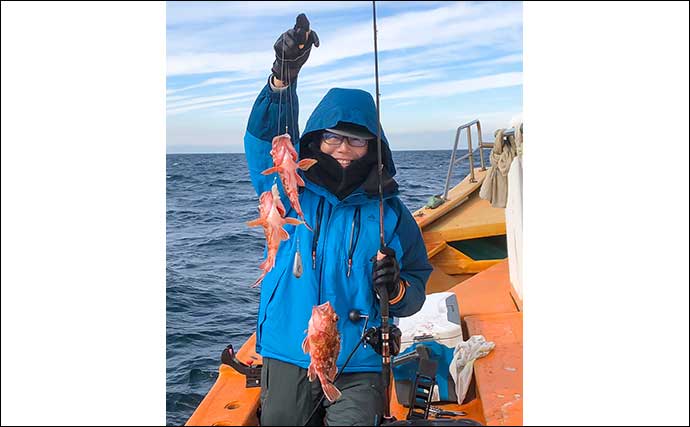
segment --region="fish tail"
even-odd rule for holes
[[[340,398],[342,394],[339,389],[329,382],[325,382],[324,383],[322,379],[322,388],[325,396],[330,402],[334,402]]]

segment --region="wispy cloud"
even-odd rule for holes
[[[291,1],[243,1],[239,2],[187,2],[168,2],[167,25],[172,26],[187,24],[194,24],[246,18],[264,18],[270,16],[295,16],[297,11],[309,14],[316,13],[328,13],[359,9],[371,8],[371,3],[367,1],[331,1],[325,2]]]
[[[260,52],[238,53],[214,53],[186,54],[169,56],[167,62],[167,69],[168,75],[199,74],[203,74],[217,72],[235,72],[252,73],[267,68],[266,64],[272,64],[274,57],[273,51],[261,51]]]
[[[208,79],[200,83],[174,89],[168,89],[166,93],[169,95],[183,91],[187,91],[191,89],[195,89],[215,85],[225,84],[242,81],[246,81],[248,79],[245,77],[238,78],[214,78]],[[168,100],[174,97],[168,96]]]
[[[511,28],[517,30],[522,25],[522,13],[521,8],[482,4],[457,3],[427,11],[403,13],[380,19],[378,24],[379,32],[379,52],[430,46],[442,46],[451,43],[455,44],[460,40],[480,45],[494,39],[492,32],[502,29]],[[168,75],[195,74],[229,71],[250,73],[266,69],[266,64],[272,62],[273,56],[271,51],[262,50],[257,52],[231,53],[216,52],[172,54],[168,58]],[[350,26],[343,30],[339,28],[335,31],[327,29],[319,31],[323,48],[313,48],[309,62],[311,66],[321,66],[349,58],[372,53],[373,49],[371,22],[361,22]],[[243,8],[234,5],[233,10]],[[292,10],[301,10],[293,6]]]
[[[191,105],[196,104],[208,103],[213,101],[234,99],[247,97],[251,95],[256,96],[256,90],[252,91],[249,91],[237,93],[230,93],[221,95],[201,97],[192,98],[191,100],[187,101],[174,103],[173,105],[169,105],[169,107],[173,108]]]
[[[452,80],[424,85],[409,90],[405,90],[390,94],[381,98],[387,100],[409,98],[432,97],[442,97],[488,89],[499,88],[522,85],[522,72],[512,72],[463,80]]]
[[[467,64],[469,66],[477,67],[480,66],[497,65],[501,64],[520,63],[522,62],[522,53],[508,55],[488,60],[478,61]]]
[[[169,115],[173,115],[186,112],[213,107],[221,106],[225,106],[249,100],[249,98],[241,99],[222,100],[214,102],[210,102],[199,104],[192,104],[184,107],[174,108],[170,108],[165,112]]]
[[[250,108],[246,107],[236,107],[238,108],[234,108],[225,110],[221,110],[218,112],[222,114],[235,115],[248,115],[251,110]]]
[[[460,3],[428,11],[404,13],[399,15],[381,19],[378,24],[379,32],[379,52],[434,46],[442,46],[451,43],[455,44],[460,40],[466,39],[465,43],[470,41],[476,45],[482,45],[482,40],[493,40],[493,31],[521,26],[522,20],[521,10],[503,10],[495,7],[477,6]],[[373,47],[371,23],[367,22],[354,25],[344,31],[328,33],[321,37],[326,48],[313,50],[311,62],[313,66],[323,65],[349,58],[372,53]],[[481,17],[484,12],[493,13],[490,17]]]
[[[361,88],[374,94],[374,65],[371,2],[169,2],[167,9],[167,94],[168,136],[171,142],[194,141],[194,131],[199,135],[199,146],[212,140],[219,144],[221,136],[209,133],[208,124],[221,121],[227,129],[222,138],[240,142],[254,100],[265,83],[274,59],[273,45],[281,32],[292,26],[297,13],[306,12],[321,41],[321,47],[312,49],[311,56],[301,71],[298,89],[301,127],[328,89],[335,87]],[[490,126],[507,120],[522,109],[522,2],[395,2],[377,1],[379,64],[383,121],[388,134],[411,135],[453,128],[462,117],[483,118],[490,133]],[[413,145],[416,138],[401,136],[396,146],[401,140]]]
[[[304,90],[325,89],[335,87],[358,87],[375,85],[375,77],[370,70],[366,70],[366,72],[367,76],[355,79],[347,79],[348,75],[343,77],[320,81],[318,83],[304,84]],[[425,70],[421,71],[416,71],[400,73],[390,73],[379,76],[379,81],[381,85],[399,84],[406,83],[438,77],[442,73],[432,70]]]
[[[167,114],[174,114],[223,105],[233,104],[244,101],[251,101],[257,96],[257,90],[251,91],[213,96],[201,97],[197,97],[183,102],[173,103],[172,105],[168,105]]]

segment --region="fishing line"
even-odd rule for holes
[[[390,399],[391,395],[390,384],[390,359],[389,336],[389,296],[386,286],[379,286],[376,290],[379,295],[381,319],[381,325],[382,349],[381,353],[382,359],[382,381],[384,388],[384,420],[390,420]],[[372,1],[373,15],[373,20],[375,67],[376,95],[377,123],[377,145],[378,167],[379,216],[380,245],[381,251],[385,248],[384,231],[383,190],[382,177],[383,167],[381,149],[380,95],[379,86],[378,59],[376,12],[376,8],[375,1]]]
[[[293,127],[293,131],[295,128],[295,124],[293,114],[292,92],[292,88],[288,88],[287,99],[288,106],[290,118],[290,125],[294,126]],[[287,122],[288,118],[286,113],[286,133],[288,133],[288,127]]]
[[[377,150],[378,172],[379,211],[380,216],[379,220],[380,242],[381,250],[385,247],[384,233],[383,218],[384,218],[383,205],[382,173],[383,169],[381,147],[381,134],[380,111],[380,98],[378,70],[377,39],[376,12],[375,1],[372,1],[373,9],[374,41],[375,65],[376,97],[377,121]]]
[[[281,80],[284,84],[286,80],[282,80],[285,78],[285,62],[284,58],[285,52],[285,33],[283,33],[282,38],[282,51],[281,66],[280,70]],[[280,135],[281,123],[281,117],[282,97],[284,88],[280,88],[279,93],[279,97],[278,120],[278,127],[276,135]]]
[[[355,347],[348,356],[345,362],[332,382],[335,386],[335,383],[342,373],[352,357],[363,341],[367,338],[367,334],[363,334],[358,342]],[[311,419],[319,408],[320,408],[325,396],[323,393],[320,399],[314,408],[311,413],[307,418],[304,425],[302,426],[306,426]]]

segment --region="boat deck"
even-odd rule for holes
[[[475,360],[474,371],[478,399],[482,402],[483,415],[486,425],[522,425],[522,312],[513,313],[481,314],[464,317],[470,335],[483,335],[487,340],[495,343],[496,347],[486,357]]]
[[[516,295],[510,283],[507,259],[473,259],[454,247],[471,241],[466,239],[489,239],[506,234],[504,210],[491,207],[487,201],[479,198],[478,192],[487,172],[475,168],[475,182],[470,182],[469,176],[451,190],[446,202],[434,209],[422,208],[413,214],[422,232],[430,261],[434,269],[427,283],[427,294],[451,290],[456,294],[466,339],[473,335],[483,335],[487,341],[495,342],[495,348],[485,357],[475,361],[472,387],[464,404],[451,403],[434,405],[446,410],[467,412],[462,418],[469,418],[486,425],[522,425],[522,302]],[[222,364],[219,370],[219,378],[185,425],[258,425],[257,411],[259,407],[260,387],[246,388],[246,378],[229,366]],[[261,356],[255,353],[255,335],[253,334],[237,353],[237,358],[244,363],[262,364]],[[398,403],[392,385],[391,414],[399,420],[405,419],[409,409]]]
[[[483,199],[479,198],[477,192],[469,197],[459,208],[462,211],[455,215],[449,215],[439,219],[423,229],[423,233],[429,238],[433,240],[442,240],[451,241],[478,238],[506,234],[504,209],[492,207],[489,202]]]
[[[419,209],[413,214],[419,227],[423,230],[435,221],[439,219],[463,203],[467,197],[478,190],[482,183],[487,171],[482,171],[481,168],[474,168],[476,182],[472,182],[469,175],[458,184],[449,190],[446,202],[433,209],[425,207]]]
[[[522,320],[521,303],[516,302],[511,292],[507,260],[496,265],[458,284],[450,289],[457,297],[462,318],[470,335],[483,335],[487,340],[495,342],[495,347],[488,356],[475,361],[476,398],[462,405],[452,403],[435,405],[446,410],[467,412],[467,416],[457,417],[473,419],[487,425],[522,425]],[[185,425],[258,425],[257,413],[260,388],[245,388],[246,378],[227,365],[221,365],[218,380]],[[261,364],[261,356],[255,353],[255,334],[243,344],[236,358],[246,363]],[[396,402],[395,387],[392,387],[391,414],[398,419],[405,419],[409,409]]]

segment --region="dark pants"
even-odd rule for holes
[[[323,394],[319,380],[310,383],[307,377],[307,370],[275,359],[264,358],[261,376],[261,426],[287,425],[292,426],[304,426],[307,422],[307,418],[312,412]],[[334,384],[342,392],[342,397],[333,403],[324,398],[320,408],[316,412],[307,425],[349,426],[360,425],[372,426],[376,420],[380,420],[383,412],[383,391],[380,373],[352,373],[341,375]]]

